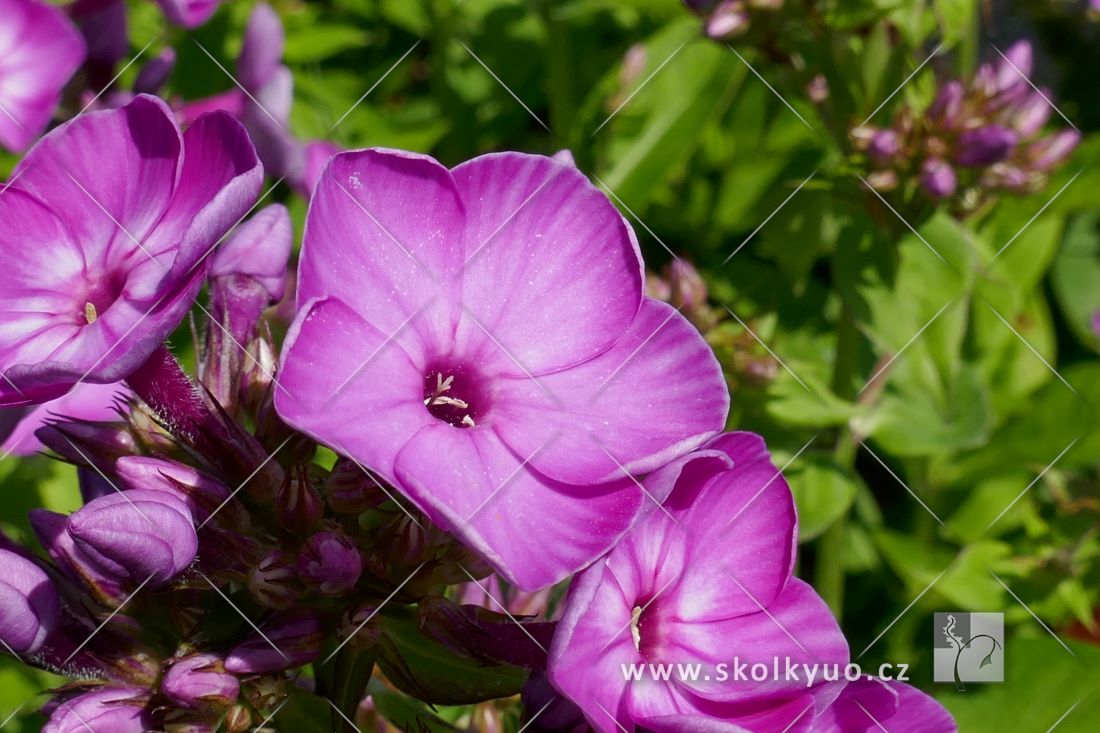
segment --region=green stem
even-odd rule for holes
[[[844,565],[847,519],[846,511],[817,540],[814,586],[836,616],[840,620],[843,611],[845,570]],[[832,387],[837,396],[849,398],[853,392],[852,379],[857,365],[859,334],[852,309],[845,299],[837,329],[837,345]],[[834,461],[844,471],[852,471],[858,446],[851,429],[846,426],[840,430],[834,452]]]
[[[571,148],[570,132],[573,128],[573,119],[577,106],[574,98],[573,77],[571,65],[573,58],[569,28],[557,18],[558,3],[547,0],[536,0],[535,5],[546,31],[547,98],[549,103],[550,125],[555,145],[560,148]]]

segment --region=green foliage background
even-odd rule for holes
[[[797,65],[750,37],[730,47],[701,38],[699,22],[675,0],[276,0],[287,30],[286,62],[295,73],[292,129],[302,139],[329,138],[346,147],[391,146],[426,152],[451,165],[488,151],[573,152],[580,168],[607,189],[635,228],[653,270],[675,253],[698,264],[722,321],[709,335],[730,373],[733,405],[730,427],[762,432],[785,471],[800,506],[803,544],[799,569],[840,612],[843,626],[861,663],[911,662],[913,683],[938,695],[967,731],[1091,731],[1100,715],[1100,650],[1096,645],[1100,540],[1100,435],[1095,426],[1100,394],[1100,344],[1089,323],[1100,305],[1100,102],[1094,91],[1100,29],[1069,3],[1000,3],[985,12],[972,0],[827,0],[789,5],[815,9],[785,28],[779,46],[799,49]],[[1052,85],[1060,109],[1086,134],[1081,147],[1041,193],[1007,198],[963,222],[926,207],[904,208],[905,224],[861,183],[847,145],[847,130],[870,114],[941,41],[944,48],[874,118],[884,124],[897,103],[926,104],[939,74],[965,75],[1024,33],[1043,50],[1038,83]],[[132,2],[131,45],[146,57],[171,44],[180,55],[165,96],[189,100],[228,89],[234,83],[198,47],[197,40],[232,70],[251,2],[233,0],[193,35],[167,27],[152,2]],[[1004,611],[1008,628],[1006,683],[960,693],[931,685],[932,611]],[[26,538],[26,511],[36,505],[67,511],[79,503],[70,469],[41,458],[0,461],[0,527]],[[0,659],[0,720],[27,704],[52,681]],[[738,348],[782,360],[771,381],[747,380],[736,368]],[[819,71],[829,79],[831,96],[822,108],[808,101],[805,84]],[[15,712],[4,733],[37,730],[42,720]],[[300,227],[306,204],[281,186],[272,198],[288,202]],[[624,56],[641,48],[645,67],[624,77]],[[872,386],[860,389],[890,361]]]

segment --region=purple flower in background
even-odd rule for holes
[[[222,0],[157,0],[163,11],[166,18],[172,23],[188,29],[196,28],[210,19],[220,4]]]
[[[59,103],[62,89],[85,58],[86,48],[81,36],[61,10],[41,0],[0,0],[0,97],[0,145],[14,151],[21,151],[33,142],[46,127]]]
[[[0,547],[0,642],[8,649],[17,654],[34,654],[40,649],[49,634],[58,623],[60,611],[60,599],[52,581],[36,562],[12,551]]]
[[[119,417],[119,407],[129,395],[129,391],[121,384],[101,384],[83,383],[75,386],[70,392],[59,398],[32,408],[24,407],[0,408],[0,455],[11,454],[21,456],[31,455],[43,448],[41,441],[35,436],[35,431],[55,420],[63,418],[85,421],[108,421]],[[6,420],[11,420],[6,438],[3,425]]]
[[[13,172],[13,183],[0,197],[0,248],[5,264],[0,277],[0,404],[40,403],[61,396],[81,381],[104,383],[122,380],[138,368],[176,327],[191,304],[205,276],[205,258],[225,232],[250,208],[261,186],[262,170],[243,127],[226,114],[216,113],[197,120],[183,135],[163,101],[143,94],[119,110],[87,113],[56,129],[35,146]]]
[[[203,704],[212,704],[227,705],[237,699],[240,693],[240,684],[236,677],[226,672],[221,659],[214,654],[197,654],[175,661],[164,675],[161,685],[162,692],[174,702],[185,707],[197,707]]]
[[[847,664],[848,647],[828,608],[807,584],[791,576],[797,538],[795,509],[789,487],[772,462],[761,437],[748,433],[732,433],[717,437],[700,450],[649,476],[646,486],[655,495],[668,495],[662,510],[650,512],[605,558],[575,577],[552,647],[548,672],[554,686],[581,707],[593,728],[602,733],[638,727],[657,732],[699,730],[779,731],[826,708],[841,691],[837,683],[722,680],[717,666],[737,660],[750,666],[788,657],[795,663]],[[684,662],[699,662],[712,670],[710,680],[627,682],[622,665]]]
[[[1005,159],[1019,140],[1015,131],[999,125],[992,125],[964,132],[958,137],[955,159],[961,166],[974,167],[987,166]]]
[[[59,702],[41,733],[85,733],[89,730],[117,733],[142,733],[148,729],[149,721],[146,707],[148,691],[132,687],[103,687]]]
[[[957,726],[948,712],[935,700],[917,689],[899,682],[874,679],[863,679],[848,683],[840,695],[810,726],[807,733],[878,733],[886,729],[891,733],[955,733]]]
[[[146,583],[159,586],[169,581],[188,567],[195,558],[198,542],[191,512],[183,500],[168,492],[152,490],[131,490],[104,496],[94,500],[72,514],[68,519],[66,530],[85,560],[106,576],[134,586]]]
[[[450,171],[424,155],[377,149],[338,154],[325,167],[310,205],[299,275],[299,314],[286,339],[276,407],[288,423],[374,469],[406,494],[437,525],[452,532],[491,562],[506,579],[527,590],[553,584],[607,551],[651,502],[625,474],[649,472],[702,443],[724,425],[729,400],[715,356],[694,328],[670,306],[643,298],[642,266],[634,236],[617,210],[575,167],[545,157],[509,153],[481,156]]]
[[[956,189],[956,177],[954,169],[944,160],[936,158],[928,158],[922,163],[920,181],[922,186],[927,193],[934,198],[940,199],[952,196]]]
[[[127,12],[124,0],[76,0],[68,8],[69,15],[78,27],[86,42],[88,66],[97,92],[111,81],[115,64],[129,52],[129,42],[127,34]]]

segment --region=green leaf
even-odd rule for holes
[[[1071,329],[1081,343],[1095,350],[1100,350],[1100,338],[1093,329],[1093,318],[1100,310],[1100,212],[1090,212],[1072,220],[1066,229],[1061,248],[1054,263],[1051,274],[1053,291]]]
[[[322,61],[347,50],[361,48],[366,44],[369,37],[368,33],[354,26],[323,23],[313,23],[288,34],[283,59],[288,63],[306,64]]]
[[[298,733],[332,733],[333,728],[331,722],[333,709],[324,699],[291,684],[288,689],[288,698],[276,715],[274,721],[278,730],[294,731]]]
[[[470,657],[459,654],[445,646],[430,639],[421,631],[414,618],[386,616],[383,620],[383,642],[379,645],[377,663],[388,679],[405,692],[431,704],[453,705],[474,703],[518,694],[527,680],[528,671],[507,665],[485,665]]]
[[[815,456],[802,463],[798,470],[789,472],[788,480],[797,505],[799,521],[799,541],[804,542],[815,538],[847,511],[853,500],[857,489],[855,477],[847,474],[826,458]]]
[[[457,733],[458,729],[432,713],[419,702],[386,686],[380,680],[372,680],[368,688],[369,693],[377,711],[389,722],[402,731],[413,731],[417,733]]]

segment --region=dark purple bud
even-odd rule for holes
[[[262,627],[262,635],[254,634],[227,655],[225,665],[227,671],[237,674],[259,674],[278,671],[307,664],[318,659],[325,634],[317,615],[307,611],[292,611],[272,619]]]
[[[136,442],[124,423],[120,422],[59,422],[39,428],[34,434],[42,444],[68,461],[77,465],[89,466],[93,463],[103,470],[109,470],[111,463],[119,457],[136,452]]]
[[[1081,133],[1074,129],[1066,129],[1052,134],[1038,140],[1031,145],[1027,154],[1033,168],[1040,171],[1048,171],[1064,161],[1073,151],[1081,140]]]
[[[877,132],[872,136],[867,149],[868,156],[876,163],[885,164],[892,160],[901,150],[901,142],[896,132],[891,129],[885,129]]]
[[[117,579],[102,572],[97,565],[89,560],[66,530],[68,518],[64,515],[41,509],[34,509],[29,514],[29,520],[42,546],[53,561],[66,576],[85,585],[100,602],[110,605],[123,600],[126,594]]]
[[[198,541],[190,511],[182,500],[167,492],[151,490],[131,490],[99,498],[75,512],[68,518],[67,531],[85,557],[105,575],[136,585],[148,582],[154,585],[166,583],[188,567],[195,558]]]
[[[267,84],[280,66],[285,42],[283,27],[278,14],[267,3],[259,3],[253,8],[246,26],[242,48],[237,63],[238,78],[242,86],[253,92]]]
[[[714,40],[726,40],[732,38],[746,30],[749,24],[749,15],[740,0],[727,0],[717,5],[705,22],[705,33]]]
[[[176,61],[176,51],[171,48],[167,48],[143,66],[134,83],[133,90],[135,94],[158,94],[161,88],[172,74]]]
[[[164,675],[161,686],[162,692],[175,703],[184,707],[195,708],[205,705],[227,706],[236,700],[240,693],[240,684],[235,676],[226,672],[221,659],[213,654],[198,654],[183,658],[173,663]]]
[[[1018,105],[1012,116],[1012,124],[1022,137],[1028,137],[1038,132],[1048,120],[1053,109],[1049,101],[1049,90],[1033,91]]]
[[[297,566],[300,577],[308,585],[316,587],[324,594],[338,594],[348,591],[357,583],[363,568],[362,556],[352,541],[347,537],[339,533],[326,531],[315,534],[308,539],[300,551]]]
[[[114,733],[143,733],[152,726],[146,709],[147,691],[140,688],[130,687],[104,687],[67,700],[59,701],[49,720],[42,729],[42,733],[86,733],[90,730]]]
[[[360,604],[346,613],[341,620],[339,638],[348,640],[347,643],[358,649],[367,649],[373,647],[382,636],[383,628],[376,604]]]
[[[129,44],[127,34],[127,14],[124,0],[77,0],[69,8],[70,15],[86,40],[88,51],[88,60],[98,67],[105,73],[129,53]]]
[[[285,554],[279,551],[272,551],[265,556],[250,570],[248,582],[249,589],[254,598],[262,604],[270,608],[283,609],[290,607],[301,595],[298,585],[298,576],[296,568],[287,558]]]
[[[288,474],[276,496],[276,515],[280,525],[285,529],[297,535],[303,535],[312,529],[323,516],[324,504],[306,467],[300,466],[293,477]]]
[[[1015,131],[1000,125],[990,125],[980,128],[964,132],[958,138],[955,151],[955,161],[960,165],[966,167],[984,167],[998,162],[1007,158],[1019,140]]]
[[[57,625],[60,614],[60,599],[52,581],[37,563],[17,553],[0,548],[0,639],[6,647],[17,654],[34,654],[41,648],[46,638]]]
[[[943,127],[952,128],[958,121],[958,117],[962,107],[962,102],[965,95],[965,90],[961,82],[952,80],[946,83],[939,90],[929,110],[930,116]]]
[[[323,492],[330,507],[338,514],[359,514],[382,504],[387,498],[379,480],[366,472],[355,461],[340,457],[323,483]]]
[[[941,159],[929,158],[924,161],[921,167],[920,182],[922,187],[929,196],[939,199],[950,197],[954,194],[956,187],[956,176],[953,168],[946,162]]]
[[[523,703],[525,727],[531,726],[532,733],[583,733],[588,730],[584,715],[579,707],[559,694],[544,674],[534,673],[523,688],[521,698]]]
[[[190,466],[170,460],[143,456],[123,456],[116,461],[114,469],[121,489],[162,491],[183,501],[191,513],[192,518],[201,522],[206,520],[213,512],[222,510],[231,494],[230,489],[214,477]]]
[[[96,469],[78,466],[77,471],[78,484],[83,502],[88,503],[97,498],[114,493],[116,489],[108,479]]]

